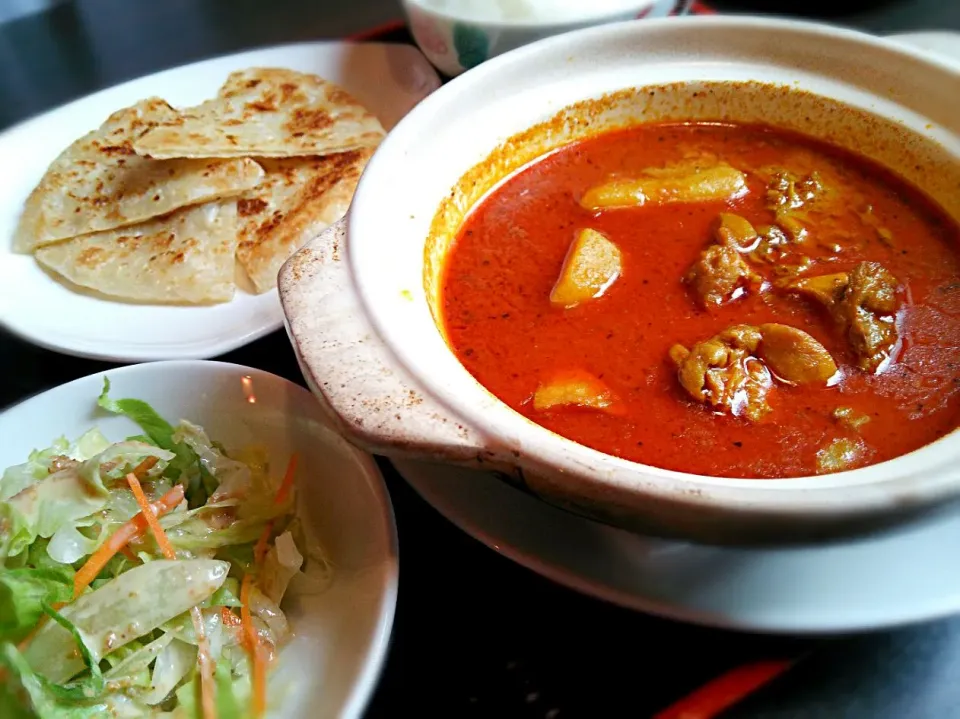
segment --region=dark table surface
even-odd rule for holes
[[[808,658],[787,674],[724,714],[724,718],[935,719],[960,716],[960,619],[862,636],[819,639],[757,636],[685,626],[616,608],[563,589],[516,565],[459,532],[416,495],[385,461],[381,462],[396,510],[402,549],[400,596],[390,656],[367,715],[374,718],[414,713],[418,717],[649,717],[715,676],[745,661],[788,657],[813,649]],[[283,42],[340,37],[400,18],[399,6],[392,0],[77,0],[0,27],[0,128],[118,81],[216,54]],[[929,29],[960,29],[960,0],[798,2],[782,0],[714,0],[713,7],[722,12],[761,12],[813,16],[881,33]],[[111,365],[59,355],[26,344],[0,331],[0,407]],[[301,383],[302,379],[285,334],[278,332],[221,358],[267,370]]]

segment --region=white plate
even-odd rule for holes
[[[282,326],[282,313],[276,290],[257,296],[240,290],[232,302],[200,307],[152,306],[116,302],[73,292],[43,272],[30,256],[11,253],[11,242],[24,200],[62,149],[82,135],[100,125],[109,114],[148,96],[160,96],[176,106],[189,106],[213,96],[230,72],[253,66],[274,66],[315,73],[344,86],[377,115],[387,130],[393,127],[415,104],[439,86],[439,78],[424,57],[412,46],[394,44],[319,42],[245,52],[176,68],[119,85],[69,104],[20,125],[0,135],[0,164],[8,170],[0,174],[0,326],[40,346],[74,355],[126,362],[150,360],[212,357],[244,345]]]
[[[869,540],[817,547],[764,550],[708,547],[642,537],[569,514],[522,493],[488,473],[395,459],[394,466],[422,497],[462,530],[514,561],[565,586],[621,606],[674,619],[716,627],[772,633],[815,634],[872,630],[938,618],[960,611],[960,517]]]
[[[942,58],[945,57],[956,62],[960,63],[960,33],[952,31],[927,31],[893,35],[888,38],[896,42],[926,51]]]
[[[112,397],[134,397],[146,400],[171,421],[183,418],[199,423],[228,447],[254,443],[266,446],[274,466],[283,467],[292,451],[299,452],[299,512],[336,564],[332,583],[322,592],[292,593],[284,602],[296,637],[283,651],[274,676],[293,681],[294,688],[288,702],[270,713],[278,717],[360,717],[375,685],[387,650],[396,604],[398,568],[396,531],[390,501],[381,477],[371,457],[355,449],[326,427],[319,405],[308,391],[274,375],[236,365],[198,360],[141,364],[85,377],[36,396],[0,414],[0,469],[22,462],[32,448],[46,447],[60,434],[73,438],[96,424],[111,439],[121,439],[138,431],[128,419],[99,412],[95,404],[105,374],[112,380]]]

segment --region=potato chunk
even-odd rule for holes
[[[534,410],[541,411],[562,407],[576,407],[608,411],[614,408],[615,398],[611,390],[600,380],[586,371],[574,370],[557,375],[550,380],[539,385],[533,396]]]
[[[759,239],[759,234],[752,224],[741,216],[731,213],[720,213],[718,225],[716,231],[716,236],[721,243],[733,246],[741,251],[749,251],[751,245]]]
[[[721,164],[708,168],[692,168],[688,166],[677,166],[674,171],[658,172],[654,176],[626,179],[616,179],[589,189],[581,199],[581,205],[588,210],[598,210],[621,207],[640,207],[648,204],[659,205],[671,203],[686,203],[727,200],[738,197],[747,191],[746,177],[742,172],[728,165]]]
[[[825,384],[837,371],[837,366],[831,355],[817,340],[807,333],[791,326],[774,323],[767,323],[759,326],[762,338],[758,351],[759,356],[775,374],[785,381],[796,384]]]
[[[551,292],[550,301],[556,307],[571,308],[589,300],[599,297],[616,281],[622,270],[622,257],[619,248],[602,234],[592,229],[583,229],[568,250],[558,279]]]

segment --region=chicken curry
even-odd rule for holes
[[[865,466],[915,450],[956,428],[960,407],[960,228],[917,190],[870,161],[806,137],[765,127],[721,124],[643,125],[594,137],[545,156],[498,185],[469,215],[445,261],[441,295],[443,331],[462,364],[492,393],[531,420],[567,438],[606,453],[668,469],[713,476],[768,478],[814,475]]]

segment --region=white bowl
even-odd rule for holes
[[[31,449],[46,447],[60,434],[72,438],[97,425],[108,438],[119,440],[139,431],[129,419],[101,412],[95,404],[106,375],[111,380],[111,396],[145,399],[169,420],[188,419],[205,427],[211,436],[229,447],[256,444],[266,447],[273,463],[283,465],[294,450],[300,454],[299,512],[336,564],[331,585],[319,593],[291,594],[284,601],[296,638],[281,652],[277,672],[297,683],[288,702],[270,713],[278,717],[360,717],[375,686],[388,646],[396,602],[398,565],[396,532],[389,496],[372,458],[347,444],[325,425],[316,400],[306,390],[284,379],[261,371],[227,363],[196,361],[171,361],[136,365],[84,377],[30,398],[0,414],[0,468],[23,462]]]
[[[597,3],[586,0],[512,0],[474,0],[468,3],[461,0],[401,0],[416,43],[431,62],[446,75],[455,76],[494,56],[547,37],[599,24],[641,18],[654,18],[685,13],[691,0],[601,0]]]
[[[280,290],[288,327],[309,382],[337,418],[339,429],[361,446],[383,453],[496,468],[539,497],[595,519],[637,531],[714,542],[771,542],[804,541],[876,530],[936,511],[960,498],[960,434],[955,432],[917,451],[877,465],[825,476],[762,481],[698,476],[635,463],[592,450],[535,425],[492,395],[467,372],[446,344],[434,320],[437,274],[445,249],[443,240],[424,247],[440,207],[441,240],[458,228],[465,212],[504,174],[552,148],[605,129],[652,120],[724,119],[772,124],[826,138],[876,160],[922,188],[954,218],[960,218],[960,112],[960,69],[924,53],[861,33],[808,23],[736,17],[698,17],[605,25],[545,40],[496,58],[449,83],[420,104],[390,133],[363,175],[345,224],[327,233],[290,260],[281,273]],[[627,88],[642,90],[587,117],[571,110],[562,121],[503,146],[505,142],[575,103]],[[499,147],[497,172],[468,173]]]

